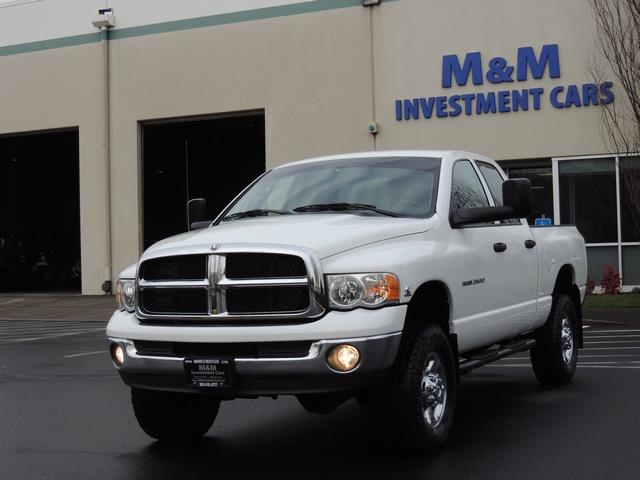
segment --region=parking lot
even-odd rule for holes
[[[256,478],[450,478],[489,479],[538,478],[636,478],[640,467],[640,440],[638,406],[640,391],[640,328],[595,324],[587,326],[578,371],[572,384],[558,388],[541,387],[535,378],[524,353],[464,376],[459,388],[457,418],[452,438],[443,452],[421,460],[403,456],[393,450],[380,430],[380,422],[373,412],[350,401],[332,414],[323,417],[306,413],[293,397],[225,402],[214,426],[203,441],[192,445],[165,445],[154,442],[139,430],[129,403],[128,389],[122,384],[108,357],[103,322],[9,321],[0,321],[0,478],[6,479],[61,478]]]

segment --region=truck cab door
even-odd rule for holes
[[[537,286],[537,257],[529,254],[525,260],[519,259],[521,252],[519,244],[525,249],[524,241],[529,228],[518,221],[507,220],[508,223],[489,222],[456,227],[451,230],[451,241],[457,250],[456,265],[458,282],[452,288],[455,300],[453,316],[461,351],[477,348],[515,336],[527,330],[535,314],[535,293]],[[471,159],[461,159],[453,163],[450,210],[465,208],[493,206],[496,202],[479,167]],[[492,167],[503,181],[502,177],[492,165],[486,164]]]

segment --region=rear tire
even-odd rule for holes
[[[407,339],[399,355],[397,369],[388,397],[393,431],[409,451],[420,453],[430,453],[442,447],[449,436],[453,424],[456,396],[456,377],[454,356],[447,337],[437,325],[424,325],[416,328]]]
[[[556,385],[569,383],[576,370],[578,355],[578,333],[576,329],[578,325],[576,310],[569,297],[564,294],[555,295],[549,318],[543,327],[536,334],[536,345],[530,350],[530,356],[533,369],[536,376],[541,383]]]
[[[132,388],[131,397],[134,412],[140,426],[146,434],[155,439],[163,441],[192,441],[205,435],[212,425],[219,411],[220,401],[205,395],[158,391]]]

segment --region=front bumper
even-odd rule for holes
[[[126,384],[132,387],[161,390],[204,393],[229,398],[249,396],[288,394],[325,393],[356,391],[382,382],[388,375],[398,352],[401,336],[401,332],[366,337],[313,341],[307,356],[291,358],[234,358],[235,371],[232,388],[202,389],[187,385],[182,357],[158,357],[141,355],[137,352],[133,342],[126,339],[111,338],[110,340],[125,347],[125,362],[119,369],[119,373]],[[359,349],[361,356],[357,369],[347,373],[340,373],[333,370],[326,364],[326,356],[331,347],[341,343],[348,343]]]

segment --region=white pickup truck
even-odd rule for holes
[[[496,162],[483,156],[462,151],[392,151],[317,158],[273,168],[253,182],[213,221],[203,221],[203,200],[189,202],[190,231],[154,244],[135,264],[121,273],[117,286],[118,307],[107,327],[114,365],[131,390],[134,412],[144,432],[157,439],[174,441],[205,435],[216,418],[221,400],[294,394],[309,412],[327,413],[349,398],[380,406],[393,433],[410,449],[425,452],[441,447],[452,429],[458,378],[470,370],[517,352],[529,350],[534,373],[541,382],[556,384],[570,382],[582,342],[581,305],[585,295],[586,260],[584,239],[573,226],[530,228],[524,218],[531,212],[531,185],[524,179],[507,180]]]

